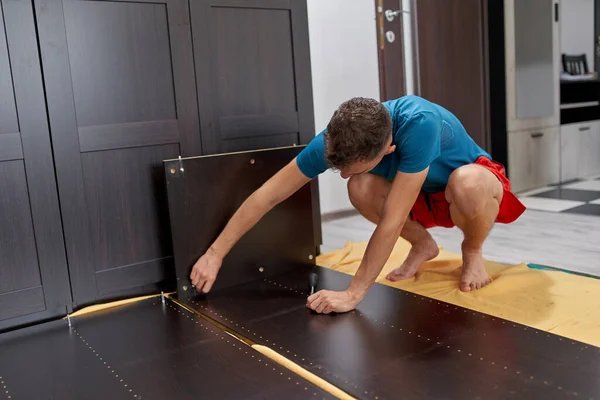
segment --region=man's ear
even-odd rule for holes
[[[386,151],[386,155],[390,154],[394,152],[396,148],[396,147],[395,143],[394,145],[390,145]]]

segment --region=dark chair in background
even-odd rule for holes
[[[589,72],[586,54],[576,55],[572,55],[562,54],[563,71],[571,75],[581,75],[588,74]]]

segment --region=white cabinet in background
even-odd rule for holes
[[[561,181],[566,181],[600,174],[600,121],[590,121],[580,123],[566,124],[561,126],[561,147]]]
[[[530,130],[556,126],[560,125],[560,82],[559,78],[561,69],[560,32],[557,20],[555,4],[558,4],[558,0],[504,0],[505,22],[506,101],[507,129],[511,132]]]
[[[513,191],[518,192],[560,182],[560,127],[551,127],[537,130],[508,132],[508,168]]]

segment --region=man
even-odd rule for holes
[[[354,98],[343,103],[334,113],[326,129],[314,138],[298,157],[276,174],[245,201],[207,252],[196,262],[191,273],[191,279],[197,290],[207,293],[215,280],[223,259],[236,242],[265,214],[311,180],[329,168],[339,170],[341,176],[348,181],[348,193],[352,204],[362,215],[376,225],[359,268],[347,289],[340,292],[322,290],[310,296],[306,306],[320,313],[351,311],[360,303],[386,263],[399,236],[411,243],[412,247],[404,263],[386,276],[392,281],[411,278],[422,264],[438,255],[438,247],[426,229],[435,226],[450,227],[457,226],[463,231],[462,256],[463,263],[459,287],[463,291],[478,290],[491,282],[482,259],[482,245],[495,222],[511,223],[524,212],[525,207],[510,190],[510,184],[501,165],[492,161],[490,156],[473,141],[457,118],[446,109],[417,96],[407,96],[383,103],[368,98]]]

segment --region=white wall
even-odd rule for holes
[[[379,85],[375,9],[375,2],[371,0],[307,0],[315,115],[316,134],[325,128],[334,110],[344,101],[352,97],[359,96],[379,99]],[[320,201],[322,213],[328,213],[352,208],[347,195],[346,182],[338,174],[328,171],[319,177],[320,189]]]
[[[594,0],[560,0],[560,9],[561,53],[574,54],[586,53],[587,57],[588,65],[590,72],[594,72]]]

